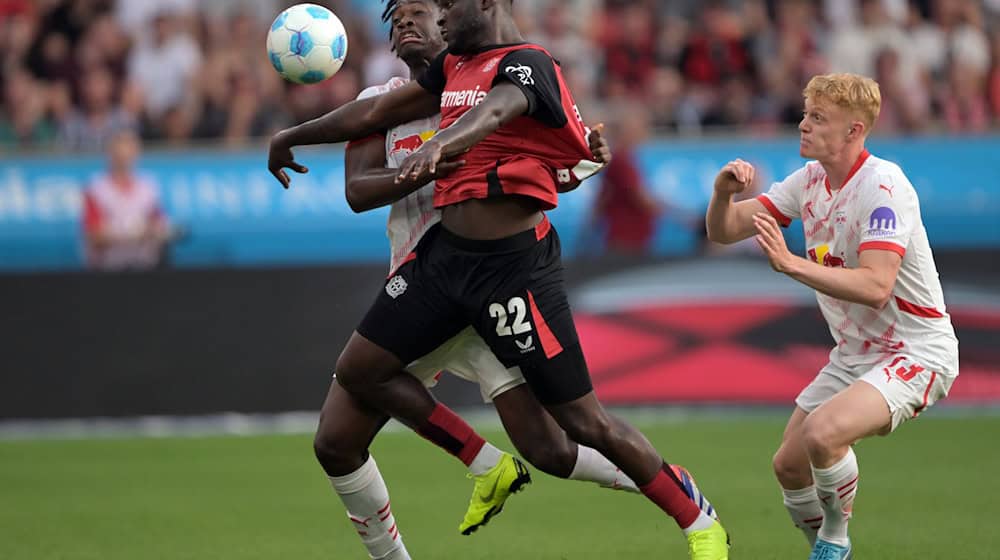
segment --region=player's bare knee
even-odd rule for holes
[[[818,453],[827,453],[839,446],[840,431],[835,421],[831,419],[810,415],[803,424],[802,435],[803,442],[810,455],[814,455]]]
[[[789,488],[799,487],[808,485],[811,479],[811,470],[808,460],[803,461],[800,457],[801,453],[790,453],[786,447],[782,446],[774,455],[772,461],[773,470],[778,481],[781,483],[782,487]]]
[[[359,446],[350,432],[339,428],[338,426],[325,423],[321,420],[320,425],[314,437],[313,444],[314,453],[318,461],[327,473],[333,476],[343,475],[354,471],[363,463],[366,450],[363,445]]]

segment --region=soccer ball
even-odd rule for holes
[[[299,84],[314,84],[332,77],[341,67],[347,54],[348,42],[344,26],[334,13],[327,8],[313,4],[298,4],[285,10],[278,15],[271,26],[267,36],[266,44],[268,56],[275,69],[286,79]]]

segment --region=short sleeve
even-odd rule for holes
[[[883,177],[878,178],[878,185],[872,183],[860,201],[856,217],[860,227],[859,254],[866,250],[888,250],[904,256],[911,236],[919,221],[919,202],[915,191],[905,178]]]
[[[417,79],[419,85],[429,92],[439,95],[445,90],[447,79],[445,75],[444,68],[445,59],[448,51],[444,51],[430,63],[428,70]]]
[[[518,87],[528,99],[529,106],[526,115],[535,119],[552,128],[561,128],[567,124],[568,120],[562,101],[562,94],[554,60],[544,52],[531,48],[515,50],[506,55],[498,66],[498,74],[493,84],[507,81]]]
[[[383,85],[372,86],[365,89],[360,92],[356,99],[361,100],[368,99],[391,91],[391,81]],[[350,148],[355,147],[370,140],[384,140],[387,135],[384,130],[368,137],[348,142],[346,147]],[[394,81],[399,78],[393,78]]]
[[[772,216],[784,227],[788,227],[791,221],[800,217],[802,202],[802,197],[808,178],[808,167],[802,167],[782,181],[774,184],[767,193],[759,195],[756,199],[761,202]]]

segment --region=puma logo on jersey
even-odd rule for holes
[[[888,195],[891,197],[893,196],[893,192],[894,186],[888,186],[881,184],[880,184],[878,189],[883,190],[890,194]]]

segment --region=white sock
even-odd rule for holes
[[[823,521],[823,513],[815,486],[810,486],[806,488],[795,490],[782,489],[784,504],[795,526],[801,530],[807,539],[811,547],[815,544],[817,533]]]
[[[857,461],[853,449],[849,448],[847,455],[831,467],[823,469],[813,467],[812,471],[824,518],[818,533],[820,539],[842,546],[848,546],[848,521],[851,517],[859,476]]]
[[[594,482],[603,487],[613,489],[639,493],[639,489],[633,481],[599,452],[589,447],[578,445],[577,459],[573,470],[568,479]]]
[[[715,523],[714,519],[703,511],[701,511],[698,517],[690,526],[682,529],[685,537],[693,531],[708,529],[710,527]]]
[[[348,516],[372,559],[383,560],[410,560],[392,513],[387,488],[373,457],[369,456],[364,465],[352,473],[337,477],[329,477],[333,487],[346,508]]]
[[[473,459],[468,468],[473,475],[483,475],[497,465],[503,456],[503,452],[497,448],[486,442],[481,449]]]

